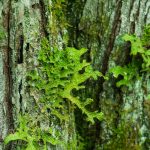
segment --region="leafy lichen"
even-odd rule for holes
[[[91,112],[87,110],[86,106],[90,104],[93,100],[89,98],[85,101],[80,100],[80,98],[76,96],[73,91],[78,90],[84,88],[82,84],[83,82],[92,77],[96,80],[100,76],[104,76],[98,71],[93,71],[91,64],[83,60],[81,62],[81,57],[87,50],[83,48],[79,50],[69,47],[64,50],[60,50],[57,48],[50,48],[48,40],[43,39],[40,52],[39,50],[37,68],[28,73],[27,77],[29,81],[28,82],[30,86],[31,90],[36,102],[35,112],[40,111],[40,113],[37,113],[37,116],[33,116],[27,117],[22,116],[22,118],[19,123],[20,125],[15,133],[8,135],[5,140],[6,145],[9,141],[16,140],[22,140],[28,142],[26,149],[32,148],[35,149],[41,140],[44,146],[44,149],[47,149],[46,143],[50,143],[54,145],[60,143],[48,132],[51,128],[47,130],[41,127],[45,120],[40,118],[45,118],[50,122],[54,116],[54,120],[60,120],[60,122],[68,120],[69,115],[69,111],[66,106],[68,101],[72,108],[77,107],[87,116],[87,120],[94,124],[94,119],[103,120],[103,114],[97,111]],[[39,125],[37,125],[39,121]]]

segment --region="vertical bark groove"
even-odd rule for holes
[[[48,18],[46,12],[46,8],[45,4],[43,0],[39,0],[40,8],[41,16],[41,20],[42,32],[44,37],[48,38],[49,34],[47,30],[48,20]]]
[[[4,70],[6,78],[6,82],[5,91],[6,91],[5,96],[6,106],[7,104],[6,108],[7,106],[7,114],[9,129],[12,129],[13,128],[12,124],[13,126],[12,108],[11,96],[12,92],[12,80],[11,65],[11,61],[12,63],[11,57],[12,49],[10,47],[10,25],[11,9],[11,0],[9,0],[9,3],[7,15],[7,27],[8,39],[7,44],[8,44],[6,49],[5,50],[4,54],[5,58],[4,63]]]
[[[0,7],[1,19],[7,35],[2,42],[2,53],[0,53],[0,71],[0,77],[0,85],[4,85],[4,88],[0,88],[0,92],[2,99],[0,99],[0,150],[16,150],[14,145],[9,145],[5,148],[3,143],[3,139],[10,130],[13,129],[13,120],[17,119],[17,114],[21,112],[22,114],[27,111],[33,109],[33,96],[31,97],[25,86],[27,85],[25,75],[27,71],[36,66],[37,53],[40,48],[41,37],[54,38],[55,43],[59,48],[63,42],[64,34],[63,29],[58,27],[58,34],[50,34],[51,30],[48,30],[48,24],[52,22],[48,6],[49,4],[53,4],[54,0],[0,0]],[[64,27],[68,35],[69,39],[67,46],[72,46],[78,49],[84,47],[88,49],[88,52],[83,57],[92,62],[93,68],[98,69],[105,75],[109,72],[109,70],[117,65],[123,66],[131,62],[130,51],[131,47],[130,43],[125,43],[121,40],[121,36],[126,33],[141,36],[143,28],[146,24],[150,23],[150,5],[149,0],[67,0],[63,11],[67,21],[70,26]],[[85,149],[88,150],[92,150],[105,149],[110,143],[115,141],[114,136],[118,141],[118,135],[113,131],[118,129],[123,121],[125,125],[128,124],[127,118],[133,119],[132,129],[135,128],[131,134],[137,131],[135,139],[131,140],[132,136],[127,138],[128,144],[131,144],[133,140],[137,145],[143,143],[145,146],[144,150],[149,148],[149,143],[146,141],[149,136],[148,129],[149,131],[149,103],[146,97],[150,92],[149,83],[149,74],[142,74],[142,81],[133,81],[131,89],[125,87],[121,88],[116,87],[116,83],[120,79],[114,79],[110,73],[109,75],[110,79],[107,81],[100,77],[98,81],[89,80],[85,83],[86,87],[85,91],[81,91],[81,96],[84,100],[86,96],[91,97],[94,99],[93,105],[88,107],[93,111],[97,110],[103,112],[106,119],[100,123],[97,119],[96,124],[92,125],[86,122],[80,111],[76,110],[74,115],[71,110],[70,118],[73,121],[66,124],[62,132],[65,137],[66,143],[69,143],[71,138],[75,138],[79,135],[84,139]],[[64,150],[63,147],[56,146],[56,150]],[[121,113],[129,109],[132,111],[125,114]],[[140,133],[140,137],[138,137],[138,130]],[[61,23],[60,19],[56,20]],[[56,122],[53,127],[57,126]],[[129,129],[124,130],[128,132]]]
[[[121,14],[122,0],[120,0],[119,2],[118,0],[117,8],[116,8],[114,20],[111,32],[109,39],[108,45],[104,53],[104,59],[102,61],[102,67],[101,72],[105,75],[107,71],[108,67],[109,57],[110,59],[111,51],[113,50],[115,39],[117,35],[119,32],[119,30],[121,22],[121,17],[120,19]],[[99,99],[96,100],[98,105],[97,104],[98,110],[101,110],[100,106],[100,102],[99,97],[100,94],[103,90],[103,84],[105,80],[102,78],[101,77],[98,81],[98,83],[99,87],[97,93],[96,91],[97,96],[95,96]],[[102,123],[98,122],[96,124],[96,141],[94,142],[98,143],[102,142],[100,140],[100,133],[101,127],[100,129],[100,124]]]
[[[8,9],[6,15],[7,20],[4,21],[6,21],[7,41],[7,47],[5,47],[4,52],[4,66],[5,82],[5,94],[4,101],[6,109],[6,114],[8,129],[8,133],[12,132],[14,127],[13,122],[13,112],[12,108],[13,109],[12,101],[11,97],[12,99],[12,78],[11,65],[12,61],[11,59],[12,49],[10,47],[10,27],[11,11],[11,0],[9,0],[8,3]],[[6,150],[10,150],[11,148],[11,144],[10,144],[4,149]]]
[[[23,35],[20,35],[19,39],[19,43],[18,56],[18,64],[22,64],[23,62],[23,49],[24,43],[24,39]]]

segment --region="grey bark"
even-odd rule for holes
[[[1,39],[0,48],[0,150],[4,149],[3,140],[7,134],[11,133],[16,125],[16,117],[19,112],[23,112],[27,109],[33,108],[30,102],[34,97],[28,94],[26,87],[27,85],[25,77],[28,67],[34,65],[36,59],[35,52],[39,50],[41,38],[45,36],[56,39],[57,43],[61,49],[62,45],[62,33],[58,30],[58,36],[51,35],[49,29],[48,31],[47,26],[52,20],[48,7],[51,3],[51,0],[17,0],[0,0],[0,23],[5,34]],[[83,0],[81,1],[78,0],[74,1],[68,1],[67,6],[66,18],[71,26],[67,30],[70,38],[68,45],[78,48],[84,47],[88,48],[87,60],[92,61],[94,68],[99,70],[104,74],[108,73],[109,69],[117,65],[123,65],[129,63],[129,45],[127,45],[120,43],[120,35],[127,33],[134,33],[140,36],[145,25],[150,24],[150,4],[149,0]],[[150,145],[144,141],[150,138],[149,131],[149,122],[150,118],[149,113],[145,108],[144,104],[146,100],[146,96],[150,93],[150,83],[149,74],[142,74],[142,80],[133,82],[130,89],[121,89],[116,87],[114,78],[108,81],[106,81],[100,78],[97,82],[87,81],[88,88],[82,93],[83,97],[86,95],[91,95],[95,101],[92,109],[97,109],[103,111],[109,123],[105,122],[98,122],[93,126],[85,123],[84,120],[76,115],[76,120],[80,119],[86,131],[82,136],[86,138],[90,135],[91,139],[86,140],[91,142],[89,149],[104,149],[104,145],[108,143],[112,139],[113,135],[112,127],[117,127],[121,122],[125,118],[133,120],[133,128],[139,131],[141,135],[140,137],[136,133],[137,139],[134,141],[140,144],[144,144],[144,149],[149,149]],[[68,132],[69,126],[64,131],[66,141],[68,141],[69,136]],[[135,107],[132,111],[125,114],[121,113],[121,111]],[[13,149],[10,144],[6,149]],[[76,130],[81,130],[78,126]],[[74,131],[71,136],[75,135]]]
[[[70,22],[72,22],[73,29],[70,29],[70,45],[80,48],[81,47],[87,47],[89,51],[87,58],[92,61],[95,68],[100,70],[103,74],[107,74],[108,70],[118,65],[122,66],[130,62],[130,46],[127,44],[121,43],[121,35],[126,33],[133,34],[140,36],[145,25],[148,25],[150,22],[150,5],[149,1],[145,0],[120,0],[104,1],[94,0],[92,1],[88,0],[87,1],[83,1],[81,6],[81,2],[70,3],[70,7],[72,8],[72,13],[68,12],[71,17]],[[140,145],[144,144],[143,149],[149,149],[150,147],[148,140],[150,136],[149,134],[149,118],[148,113],[145,109],[144,103],[146,102],[146,97],[150,91],[149,90],[149,74],[143,74],[141,78],[143,79],[130,84],[132,85],[130,89],[126,88],[124,89],[116,87],[116,83],[115,79],[110,76],[110,81],[105,81],[100,78],[97,83],[89,82],[87,83],[89,87],[86,90],[83,97],[92,94],[95,101],[95,107],[103,112],[106,117],[106,121],[101,122],[97,122],[95,126],[88,126],[87,129],[88,131],[86,135],[83,135],[85,138],[90,135],[90,137],[87,141],[93,143],[86,149],[105,149],[105,145],[111,141],[118,142],[113,139],[115,138],[113,129],[117,127],[124,122],[125,126],[129,124],[129,120],[133,120],[131,124],[135,140],[134,142]],[[129,138],[127,144],[120,148],[129,149],[125,147],[133,141]],[[78,128],[82,129],[84,126]],[[127,128],[125,132],[129,131]],[[113,147],[109,148],[113,150]]]

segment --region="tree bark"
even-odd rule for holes
[[[149,10],[150,6],[149,2],[147,0],[139,1],[132,0],[122,1],[123,0],[105,1],[94,0],[92,1],[88,0],[86,1],[82,1],[82,5],[79,1],[69,3],[68,18],[69,16],[72,27],[69,31],[70,37],[70,45],[78,48],[83,47],[87,47],[89,51],[89,56],[88,54],[87,59],[92,61],[95,68],[100,70],[104,75],[112,68],[116,65],[120,65],[122,66],[130,62],[130,45],[121,43],[120,39],[122,35],[126,33],[131,34],[135,34],[138,36],[140,36],[145,25],[150,24],[150,14]],[[106,81],[103,79],[99,78],[98,82],[88,82],[88,87],[85,92],[85,94],[92,95],[95,100],[95,107],[103,112],[106,117],[107,122],[97,122],[95,126],[87,127],[88,132],[82,134],[81,130],[84,128],[85,124],[84,122],[82,127],[80,124],[78,129],[89,144],[86,149],[98,149],[99,146],[101,149],[105,149],[105,145],[115,137],[112,129],[115,128],[117,129],[119,125],[126,118],[124,124],[128,124],[128,120],[132,120],[131,124],[135,131],[135,141],[133,142],[143,144],[144,149],[148,149],[150,145],[146,142],[141,139],[147,139],[150,135],[146,135],[149,130],[149,118],[143,104],[146,100],[145,98],[149,91],[149,79],[148,74],[142,74],[142,80],[133,82],[131,89],[122,89],[116,87],[116,82],[114,78],[110,77],[111,80]],[[123,114],[127,109],[131,109],[131,111]],[[146,94],[144,89],[143,85],[146,85]],[[138,135],[140,131],[140,138]],[[90,136],[89,140],[88,138],[89,134]]]
[[[27,110],[32,109],[33,96],[30,95],[27,87],[26,76],[26,72],[33,67],[36,59],[36,53],[40,48],[40,42],[42,38],[53,39],[52,41],[61,48],[63,48],[63,38],[65,31],[69,36],[68,45],[79,49],[83,47],[87,48],[88,52],[85,57],[87,61],[91,61],[94,68],[100,70],[105,76],[109,70],[109,69],[117,65],[125,65],[129,63],[131,59],[129,54],[130,52],[130,44],[122,43],[121,36],[126,33],[141,36],[144,26],[150,24],[150,4],[149,0],[81,0],[68,0],[64,9],[64,15],[69,25],[68,27],[58,26],[55,34],[48,28],[48,24],[55,25],[49,7],[53,2],[50,0],[28,0],[24,1],[20,0],[0,0],[0,22],[4,35],[0,39],[1,40],[0,47],[0,150],[9,149],[15,149],[15,145],[11,144],[6,147],[3,142],[4,138],[16,128],[17,116],[20,112],[23,113]],[[90,150],[106,149],[106,145],[115,138],[114,127],[116,131],[123,122],[126,127],[124,132],[127,132],[129,122],[131,121],[130,126],[132,126],[132,135],[128,139],[124,146],[125,148],[128,143],[132,143],[142,145],[145,150],[149,149],[150,145],[148,141],[150,137],[149,131],[150,127],[149,121],[150,117],[149,113],[145,104],[147,101],[146,97],[150,92],[150,83],[149,74],[142,73],[142,80],[137,80],[132,83],[130,88],[120,88],[116,87],[116,80],[110,75],[108,82],[100,77],[96,82],[89,80],[85,83],[87,89],[81,93],[83,100],[85,96],[91,96],[95,100],[94,103],[90,109],[102,111],[106,121],[98,122],[97,120],[95,125],[92,125],[84,121],[83,117],[77,109],[75,112],[75,122],[71,122],[74,120],[74,114],[72,113],[72,119],[69,124],[73,130],[72,134],[69,131],[70,128],[68,124],[64,131],[66,143],[70,137],[76,138],[76,133],[80,134],[86,142],[85,149]],[[62,149],[61,147],[57,147],[54,149]]]

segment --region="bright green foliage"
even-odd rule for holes
[[[143,71],[150,71],[150,49],[145,48],[143,44],[144,44],[146,43],[146,37],[143,37],[142,39],[139,38],[135,36],[131,35],[126,35],[122,38],[126,41],[130,41],[131,43],[131,55],[136,56],[138,54],[142,57],[143,61],[142,67],[143,69]],[[150,40],[150,36],[149,38],[148,36],[149,40],[148,38],[147,41]],[[143,38],[143,41],[145,43],[142,43],[142,41]]]
[[[142,43],[140,39],[137,37],[133,35],[130,35],[126,34],[123,36],[123,40],[128,41],[132,42],[131,43],[131,51],[130,55],[133,55],[134,56],[138,54],[139,52],[140,54],[144,53],[144,48],[142,47]]]
[[[142,41],[143,46],[147,46],[146,47],[150,46],[150,25],[149,25],[145,27],[142,37],[141,41]]]
[[[129,86],[132,79],[137,78],[135,79],[139,78],[139,73],[142,72],[149,72],[150,70],[150,49],[146,48],[149,47],[148,43],[150,40],[150,35],[149,37],[150,30],[150,26],[147,26],[144,31],[143,35],[141,39],[137,37],[134,35],[129,35],[127,34],[123,36],[123,39],[126,41],[130,41],[131,45],[131,50],[130,54],[132,57],[132,62],[126,66],[123,67],[119,66],[116,67],[111,69],[110,72],[112,72],[115,78],[117,78],[120,74],[123,78],[123,79],[116,83],[119,88],[121,85],[125,85]],[[141,60],[141,62],[138,62],[139,57]]]
[[[129,86],[132,79],[136,76],[138,77],[137,71],[138,72],[137,68],[132,65],[134,64],[130,64],[127,66],[122,67],[120,66],[116,66],[116,67],[111,69],[110,72],[112,72],[114,77],[117,78],[118,78],[119,74],[120,75],[124,78],[116,83],[117,87],[119,87],[123,85]]]
[[[5,144],[9,143],[11,141],[19,140],[23,141],[27,143],[25,149],[26,150],[36,150],[38,149],[47,150],[47,143],[49,143],[53,145],[60,143],[60,142],[56,136],[55,137],[55,138],[52,136],[53,132],[52,128],[46,129],[48,130],[43,130],[37,126],[36,121],[35,119],[33,124],[33,118],[32,118],[28,116],[20,116],[19,119],[19,127],[18,127],[16,132],[13,134],[8,135],[5,139]],[[41,142],[41,146],[39,145],[39,141]]]
[[[89,112],[85,107],[91,103],[92,101],[91,99],[87,99],[87,101],[83,102],[78,98],[80,97],[74,97],[72,91],[73,90],[78,90],[85,87],[82,85],[82,83],[91,77],[92,77],[96,80],[98,76],[102,76],[102,74],[101,73],[97,71],[93,71],[92,67],[89,62],[88,64],[85,60],[81,61],[81,57],[86,51],[86,49],[77,50],[74,48],[67,48],[64,50],[60,50],[56,48],[52,49],[48,46],[48,42],[47,40],[43,40],[42,47],[39,53],[38,59],[39,61],[39,66],[37,70],[32,72],[28,75],[30,78],[32,83],[30,84],[39,91],[42,95],[39,101],[43,103],[44,103],[44,105],[43,110],[50,109],[52,114],[58,117],[58,118],[62,120],[67,119],[67,112],[63,111],[65,106],[64,103],[64,99],[66,99],[72,103],[72,104],[77,106],[87,117],[88,121],[94,123],[94,118],[98,118],[96,119],[100,120],[102,119],[102,113],[94,112]],[[64,114],[61,114],[62,110]]]
[[[103,75],[98,71],[94,71],[90,63],[86,62],[86,60],[81,60],[81,57],[87,50],[83,48],[79,50],[69,47],[64,50],[60,50],[57,48],[50,48],[48,40],[44,39],[43,40],[41,45],[41,49],[38,53],[38,61],[37,68],[28,73],[27,77],[29,81],[28,82],[30,86],[30,91],[32,91],[32,95],[39,98],[35,99],[37,107],[35,111],[36,112],[40,110],[41,114],[37,113],[37,118],[47,118],[50,122],[52,119],[61,123],[64,121],[68,121],[69,117],[69,109],[74,109],[75,106],[81,110],[83,114],[87,115],[87,120],[94,124],[94,119],[102,120],[103,114],[97,111],[91,112],[86,109],[86,106],[90,104],[93,100],[89,98],[85,101],[83,101],[78,97],[75,94],[77,90],[84,88],[83,84],[87,79],[92,78],[96,80],[98,77]],[[27,146],[26,149],[38,149],[40,146],[41,140],[45,150],[47,149],[47,143],[51,143],[53,145],[59,144],[57,136],[53,137],[51,129],[45,130],[41,129],[41,126],[32,122],[38,122],[40,123],[44,121],[42,120],[35,121],[35,117],[29,119],[28,117],[22,117],[20,121],[20,125],[17,130],[14,134],[10,134],[5,140],[6,145],[9,141],[17,140],[21,140],[27,142]]]

